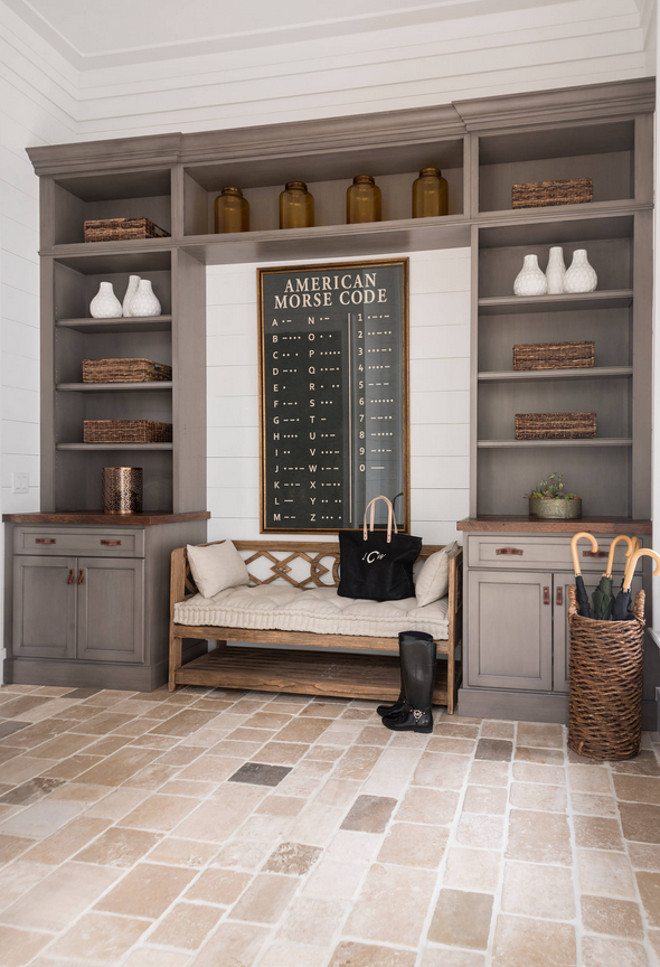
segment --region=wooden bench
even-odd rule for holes
[[[360,636],[175,624],[174,605],[198,593],[184,548],[173,549],[171,556],[169,686],[172,692],[178,684],[383,700],[397,699],[400,685],[398,638]],[[299,588],[337,586],[339,578],[339,544],[334,542],[233,541],[249,570],[251,585],[286,582]],[[449,557],[448,638],[437,641],[438,659],[433,704],[446,705],[448,713],[453,713],[460,676],[460,662],[457,655],[462,633],[462,548],[457,547]],[[197,641],[197,653],[200,639],[209,639],[217,642],[215,649],[183,662],[186,640]],[[238,647],[227,642],[257,642],[281,647]],[[429,545],[422,548],[421,559],[441,549],[442,545]]]

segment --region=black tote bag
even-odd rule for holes
[[[413,565],[421,550],[422,538],[398,533],[391,502],[385,496],[377,496],[365,508],[362,531],[339,531],[340,557],[340,579],[337,591],[339,596],[380,601],[401,599],[414,596]],[[375,505],[378,500],[384,500],[388,507],[387,530],[374,530]],[[370,527],[367,529],[367,515],[370,510]]]

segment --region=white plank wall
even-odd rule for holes
[[[457,537],[455,521],[468,513],[469,356],[470,317],[469,313],[470,249],[456,249],[410,254],[410,393],[411,511],[412,531],[428,543],[447,543]],[[256,268],[255,264],[210,267],[207,271],[208,437],[208,508],[212,513],[208,539],[252,539],[259,536],[259,421]]]

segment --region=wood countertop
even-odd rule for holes
[[[176,513],[160,512],[156,511],[136,514],[105,514],[101,512],[52,512],[10,513],[2,515],[2,522],[16,524],[35,524],[99,526],[151,526],[209,519],[211,515],[209,511],[199,511]]]
[[[491,517],[485,516],[459,520],[456,525],[457,530],[465,532],[535,534],[572,534],[582,531],[597,534],[613,534],[626,533],[631,535],[652,534],[652,522],[648,520],[636,520],[628,518],[582,518],[574,520],[551,520],[535,519],[528,516],[514,517]]]

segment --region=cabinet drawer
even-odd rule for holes
[[[519,537],[503,534],[494,536],[469,536],[467,560],[470,567],[493,567],[510,570],[537,568],[574,570],[569,537],[549,537],[543,540],[536,537]],[[578,554],[581,570],[586,572],[593,571],[603,572],[607,561],[607,557],[612,537],[608,535],[600,537],[595,535],[599,545],[599,549],[595,557],[587,540],[581,540],[578,544]],[[625,542],[620,542],[615,549],[615,567],[623,568],[626,548]]]
[[[132,557],[144,557],[145,537],[143,529],[115,528],[79,528],[64,526],[60,527],[52,526],[16,527],[14,534],[14,553],[19,554],[70,555]]]

